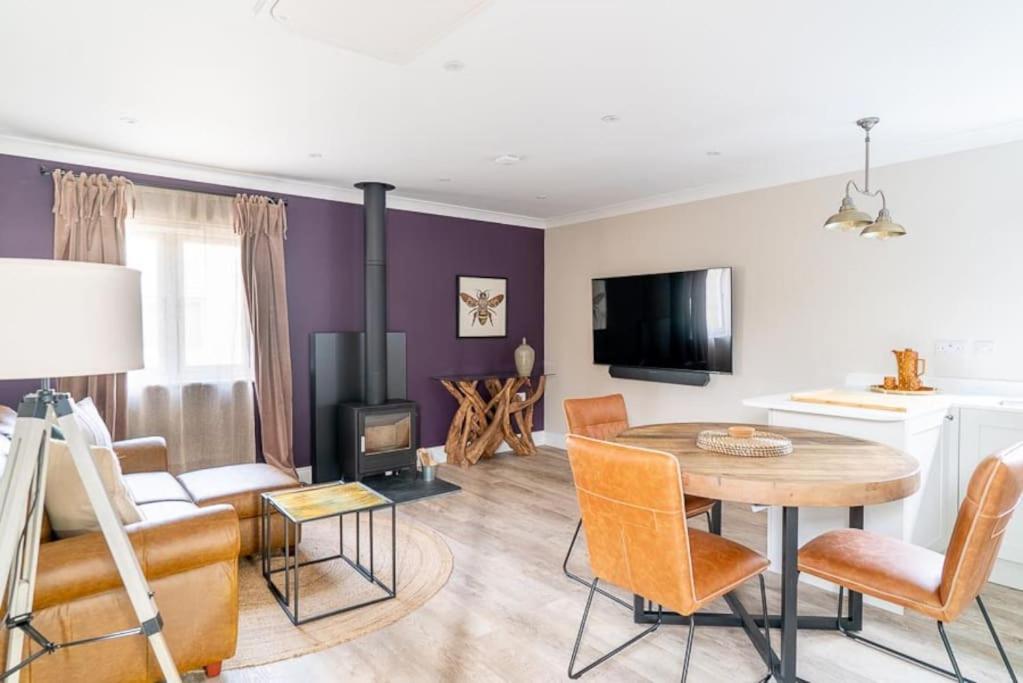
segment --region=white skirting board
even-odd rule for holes
[[[564,435],[555,435],[559,440],[557,444],[548,444],[545,430],[533,431],[533,436],[534,442],[538,445],[554,445],[560,448],[564,448]],[[439,463],[447,462],[447,457],[445,449],[443,445],[428,448],[435,461]],[[311,466],[305,466],[296,468],[299,478],[302,483],[308,484],[312,483],[312,470]],[[503,443],[497,452],[499,453],[511,451],[506,443]]]

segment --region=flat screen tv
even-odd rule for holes
[[[691,271],[619,277],[596,278],[592,280],[592,316],[594,364],[600,364],[723,373],[732,373],[731,267]]]

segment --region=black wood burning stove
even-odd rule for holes
[[[355,185],[364,192],[365,269],[365,328],[363,353],[355,356],[363,365],[364,380],[361,400],[343,402],[338,406],[337,445],[341,476],[347,481],[360,480],[366,476],[415,466],[418,443],[418,409],[416,403],[404,399],[388,398],[388,350],[386,326],[386,194],[394,186],[377,182],[365,182]]]
[[[339,408],[339,446],[341,454],[342,477],[347,481],[360,480],[366,476],[404,468],[414,464],[416,457],[418,425],[418,408],[415,402],[404,400],[391,400],[378,405],[370,405],[363,403],[342,403]]]

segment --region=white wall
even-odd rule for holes
[[[545,424],[548,434],[565,432],[562,401],[566,397],[623,392],[633,423],[707,419],[758,419],[759,411],[743,408],[739,401],[750,396],[838,384],[851,371],[896,373],[891,349],[911,346],[920,350],[934,376],[1023,379],[1023,142],[875,169],[872,184],[885,188],[895,220],[907,226],[908,236],[883,243],[821,229],[822,220],[838,209],[846,177],[833,177],[551,229],[546,232],[546,369],[557,374],[548,383]],[[687,387],[609,378],[606,367],[592,364],[590,281],[592,277],[681,270],[732,265],[735,348],[733,376],[713,375],[708,387]],[[938,339],[995,340],[995,353],[937,356],[933,349]],[[858,202],[861,209],[877,212],[870,200]]]

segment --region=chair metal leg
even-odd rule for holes
[[[681,679],[681,683],[686,683],[691,657],[692,648],[693,644],[696,624],[694,619],[690,619],[685,653],[685,657]]]
[[[956,679],[959,683],[963,683],[964,680],[950,643],[948,638],[945,632],[943,623],[940,621],[937,622],[937,627],[945,648],[953,667]]]
[[[583,581],[578,577],[574,575],[568,570],[567,566],[582,527],[582,521],[581,518],[578,522],[563,562],[563,571],[565,575],[578,581],[582,581],[586,585],[590,585],[590,582]]]
[[[568,568],[568,563],[581,530],[582,526],[582,521],[580,518],[562,565],[563,573],[569,578],[586,587],[591,587],[591,582],[572,572]],[[632,611],[634,606],[621,598],[600,588],[596,588],[597,592]]]
[[[1018,680],[1008,657],[999,638],[981,597],[978,595],[976,600],[990,633],[1010,677],[1012,683],[1018,683]]]
[[[598,579],[594,578],[590,585],[590,589],[568,667],[568,674],[571,679],[577,679],[587,672],[604,662],[657,629],[661,622],[661,611],[659,608],[657,621],[645,630],[601,656],[578,671],[573,671],[594,595],[598,590]],[[690,631],[690,643],[691,648],[692,634]],[[688,661],[688,647],[687,649],[687,663]]]
[[[838,600],[837,629],[844,636],[909,663],[950,679],[963,683],[975,683],[971,679],[967,679],[962,676],[941,622],[937,622],[940,635],[955,671],[950,671],[895,649],[887,645],[867,638],[854,632],[847,630],[843,625],[842,612],[845,588],[840,586]]]

